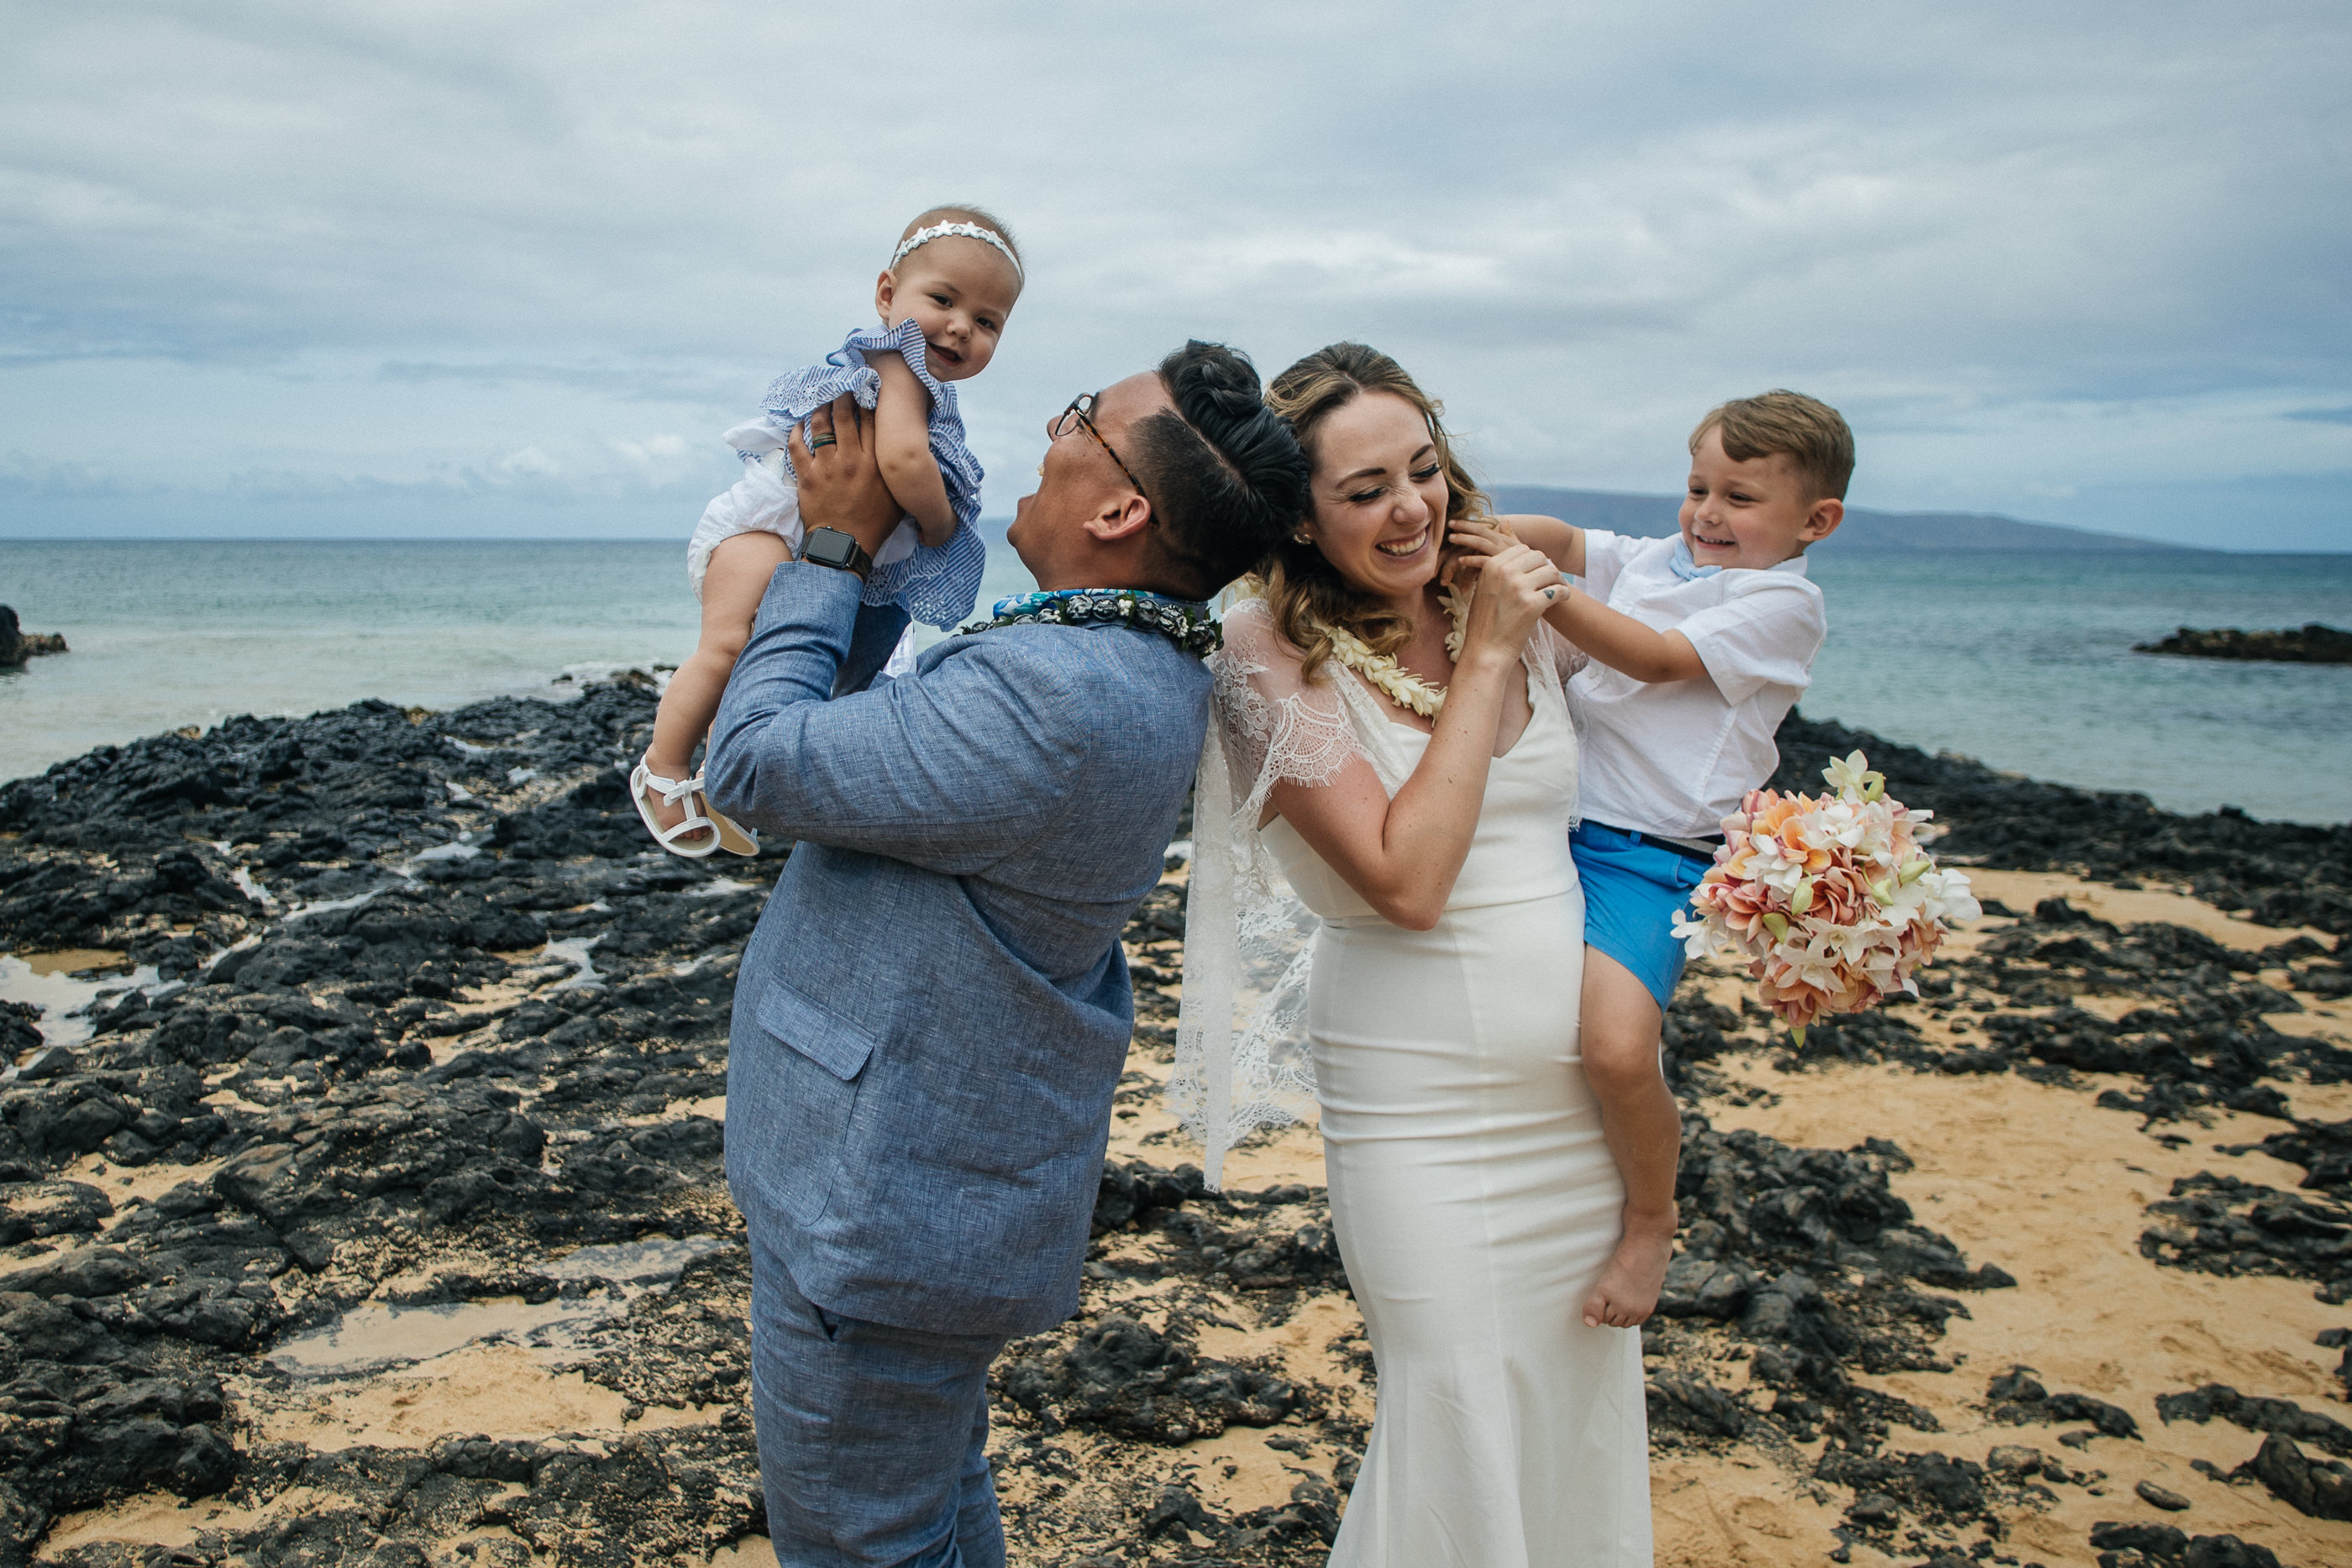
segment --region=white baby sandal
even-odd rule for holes
[[[747,857],[757,856],[760,847],[756,831],[740,826],[709,805],[705,790],[703,772],[698,771],[691,782],[695,801],[718,830],[719,847],[729,853]]]
[[[660,848],[686,859],[706,858],[719,849],[725,837],[714,812],[709,814],[700,774],[682,781],[653,774],[642,759],[630,774],[630,795],[642,821]],[[685,805],[686,815],[676,825],[664,829],[656,815],[656,799],[664,805]],[[737,837],[749,838],[741,829],[734,828]],[[752,841],[751,852],[756,852],[756,841]]]

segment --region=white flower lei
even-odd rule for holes
[[[1395,704],[1421,716],[1434,719],[1443,709],[1448,687],[1427,681],[1402,667],[1394,655],[1376,653],[1353,632],[1318,622],[1315,626],[1331,644],[1335,660],[1357,673]],[[1471,596],[1456,585],[1444,587],[1440,597],[1453,624],[1444,640],[1449,659],[1459,662],[1465,644]]]

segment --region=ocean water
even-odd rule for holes
[[[0,541],[0,602],[16,606],[27,631],[63,632],[74,652],[0,674],[0,778],[24,776],[100,745],[244,713],[298,714],[371,697],[440,708],[498,694],[566,695],[556,676],[677,662],[692,649],[698,618],[676,542],[365,541]],[[2228,664],[2132,653],[2179,624],[2277,628],[2315,621],[2352,627],[2352,556],[1849,554],[1817,559],[1832,627],[1803,711],[2042,779],[2145,793],[2168,809],[2195,812],[2231,803],[2263,818],[2323,822],[2352,821],[2352,667]],[[982,602],[1034,586],[999,537]]]
[[[2352,666],[2221,662],[2133,653],[2179,626],[2280,629],[2317,622],[2352,629],[2352,555],[1850,553],[1821,556],[1812,565],[1828,603],[1831,633],[1801,709],[1931,750],[1948,750],[2042,779],[2145,793],[2168,810],[2201,812],[2229,803],[2263,819],[2326,823],[2352,821]]]
[[[235,714],[295,715],[375,696],[405,706],[446,708],[497,695],[571,695],[580,681],[621,669],[677,664],[694,650],[700,612],[686,581],[683,545],[667,541],[0,541],[0,602],[15,606],[26,631],[64,633],[71,652],[0,672],[0,779],[26,776],[97,747],[187,726],[207,727]],[[999,533],[992,544],[981,603],[1035,586]],[[943,634],[918,627],[919,643]]]

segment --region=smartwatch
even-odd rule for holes
[[[862,580],[867,578],[875,564],[873,557],[856,538],[845,532],[825,527],[818,527],[807,530],[800,558],[803,561],[854,573]]]

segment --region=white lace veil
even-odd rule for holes
[[[1288,1125],[1314,1105],[1316,1087],[1304,1025],[1312,944],[1320,922],[1297,896],[1257,826],[1276,783],[1326,786],[1360,760],[1373,768],[1365,737],[1382,735],[1391,722],[1369,687],[1333,665],[1307,680],[1300,653],[1279,634],[1263,601],[1251,598],[1227,612],[1223,649],[1208,661],[1214,676],[1213,699],[1194,792],[1194,854],[1189,882],[1181,1009],[1167,1106],[1203,1147],[1206,1181],[1217,1189],[1226,1152],[1260,1127]],[[1565,685],[1586,657],[1540,623],[1523,655],[1531,673]]]
[[[1316,1090],[1304,1028],[1307,983],[1318,919],[1296,896],[1257,827],[1276,782],[1327,785],[1360,756],[1339,681],[1302,679],[1299,655],[1275,630],[1262,601],[1249,599],[1224,616],[1224,646],[1208,661],[1215,678],[1213,709],[1197,776],[1177,1055],[1167,1093],[1168,1107],[1203,1146],[1206,1183],[1218,1189],[1226,1151],[1259,1127],[1293,1124],[1313,1104]]]

